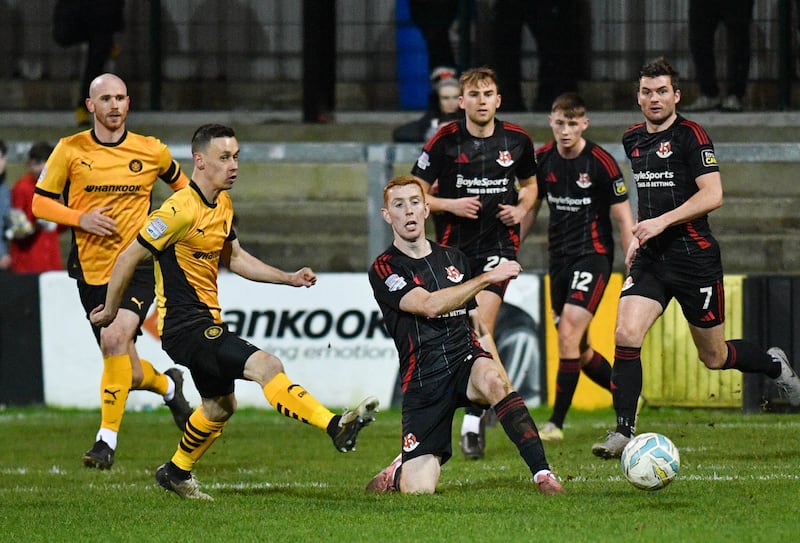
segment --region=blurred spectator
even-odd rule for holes
[[[441,124],[456,120],[463,115],[463,111],[459,107],[459,100],[460,88],[458,80],[453,77],[448,77],[433,84],[437,97],[437,107],[435,111],[428,111],[419,119],[403,125],[393,130],[393,141],[414,143],[426,141],[432,137]]]
[[[37,273],[64,269],[59,240],[59,226],[55,223],[35,218],[32,211],[32,202],[36,182],[53,148],[48,142],[37,142],[30,148],[28,156],[28,172],[17,180],[11,192],[12,211],[17,217],[11,230],[10,252],[11,256],[11,269],[18,273]]]
[[[4,141],[0,139],[0,224],[3,228],[4,233],[10,223],[10,195],[8,185],[6,182],[6,173],[7,159],[6,157],[7,147]],[[8,252],[8,247],[4,235],[0,237],[0,270],[5,270],[10,268],[11,262],[11,258]]]
[[[409,14],[412,21],[419,29],[425,41],[428,55],[428,72],[431,76],[432,82],[450,77],[456,78],[458,74],[453,48],[449,36],[450,28],[455,20],[458,13],[459,0],[408,0]],[[434,88],[429,96],[429,110],[434,112],[438,111],[438,102]]]
[[[538,54],[538,91],[532,107],[537,111],[549,111],[552,103],[556,97],[565,92],[576,91],[585,49],[583,34],[580,29],[582,22],[580,0],[496,0],[493,9],[493,66],[498,76],[503,111],[527,111],[522,90],[521,50],[523,25],[527,25],[536,42]]]
[[[118,54],[114,40],[114,33],[124,29],[124,0],[56,0],[53,15],[53,38],[59,46],[67,47],[81,43],[87,43],[86,58],[79,95],[76,107],[76,120],[79,125],[90,125],[90,116],[84,102],[89,97],[89,85],[93,79],[106,71],[106,64],[110,59]]]
[[[738,112],[743,110],[743,99],[745,95],[749,70],[751,52],[750,37],[750,25],[752,21],[754,0],[689,0],[689,45],[695,68],[696,77],[701,95],[684,109],[693,112],[713,110],[719,108],[725,111]],[[715,34],[721,23],[726,29],[726,96],[722,100],[717,79],[715,55]]]

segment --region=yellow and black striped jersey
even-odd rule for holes
[[[232,227],[233,209],[229,194],[222,190],[215,203],[208,203],[194,182],[190,182],[188,187],[170,196],[159,209],[153,212],[137,236],[138,241],[152,252],[156,259],[156,291],[160,336],[166,330],[173,331],[201,320],[211,319],[218,324],[222,323],[217,281],[220,258],[225,242],[237,239]]]
[[[73,228],[73,244],[68,263],[69,276],[93,285],[107,284],[118,255],[133,241],[151,209],[151,194],[157,178],[161,178],[177,191],[189,182],[165,144],[156,138],[126,132],[118,143],[110,144],[101,143],[95,137],[92,129],[61,139],[50,156],[36,186],[36,194],[52,198],[63,197],[65,205],[72,209],[86,212],[106,206],[112,206],[105,214],[116,221],[117,234],[105,237],[91,234],[79,228]]]

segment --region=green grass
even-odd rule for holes
[[[682,464],[678,479],[665,489],[654,493],[636,490],[622,478],[617,461],[600,461],[589,453],[592,443],[601,439],[613,418],[611,410],[569,413],[565,442],[545,444],[549,461],[565,482],[566,496],[540,496],[530,481],[530,473],[499,426],[488,429],[486,459],[466,462],[458,453],[444,466],[438,493],[430,496],[374,495],[364,492],[364,485],[398,453],[400,411],[384,410],[377,421],[360,435],[357,453],[338,454],[324,433],[264,410],[240,410],[194,471],[204,489],[216,499],[212,502],[185,501],[155,486],[153,470],[171,456],[180,438],[166,409],[126,414],[114,468],[106,472],[84,469],[79,455],[91,445],[99,418],[98,411],[17,408],[0,411],[0,541],[159,541],[172,542],[213,541],[340,542],[505,541],[558,542],[609,541],[731,542],[795,540],[800,523],[797,511],[800,455],[800,417],[789,414],[743,415],[735,411],[644,408],[640,430],[662,432],[680,448]],[[539,424],[545,421],[549,411],[541,407],[532,411]]]

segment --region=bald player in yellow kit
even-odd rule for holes
[[[94,116],[93,128],[61,139],[48,160],[35,188],[33,211],[37,217],[72,227],[72,244],[67,267],[69,275],[76,280],[82,304],[88,319],[89,311],[104,300],[108,282],[117,257],[135,238],[150,211],[152,190],[159,178],[176,191],[186,186],[189,180],[164,144],[155,138],[129,132],[125,126],[130,100],[124,80],[113,74],[104,74],[91,81],[86,107]],[[149,361],[139,358],[135,346],[135,340],[154,298],[154,278],[152,261],[139,266],[123,299],[121,309],[114,322],[105,328],[92,327],[103,357],[104,363],[100,386],[101,402],[101,423],[94,445],[81,457],[85,466],[108,469],[113,465],[117,439],[129,390],[148,390],[163,396],[179,429],[183,429],[192,410],[182,393],[183,374],[176,366],[160,374]]]
[[[194,466],[218,437],[236,409],[235,380],[242,379],[257,382],[268,402],[282,414],[327,432],[338,451],[353,451],[359,431],[373,420],[379,401],[369,395],[355,408],[337,416],[286,375],[281,360],[230,332],[223,322],[218,297],[217,275],[221,261],[232,272],[251,281],[311,288],[316,282],[316,274],[308,267],[289,273],[267,264],[242,249],[233,226],[233,208],[228,193],[238,177],[239,146],[233,129],[216,123],[199,127],[192,138],[193,172],[190,186],[168,198],[160,208],[152,213],[135,240],[120,256],[112,273],[105,302],[93,310],[90,317],[94,324],[104,326],[113,321],[125,290],[138,263],[153,256],[156,260],[156,290],[162,346],[174,361],[189,368],[203,402],[190,416],[182,439],[171,459],[156,470],[158,485],[184,498],[210,500],[210,496],[200,490],[192,472]]]

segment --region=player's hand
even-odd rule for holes
[[[625,259],[626,273],[629,272],[631,264],[634,258],[639,247],[640,243],[638,239],[634,237],[628,247],[626,253]]]
[[[655,218],[644,220],[635,224],[632,231],[633,231],[634,238],[638,240],[640,245],[657,236],[664,231],[666,225],[663,224],[659,217],[655,217]]]
[[[521,223],[527,212],[525,209],[515,205],[505,204],[498,204],[499,210],[496,216],[505,226],[513,226]]]
[[[502,261],[490,271],[486,272],[490,277],[492,283],[497,283],[512,279],[517,278],[522,271],[522,268],[518,261],[511,260]]]
[[[290,275],[290,285],[297,287],[305,286],[307,288],[316,284],[317,277],[313,270],[307,267],[304,267]]]
[[[105,327],[112,323],[116,316],[116,312],[108,311],[106,310],[104,305],[102,304],[94,308],[90,313],[89,317],[90,321],[94,326],[101,327]]]
[[[457,216],[472,219],[477,219],[481,207],[480,198],[477,196],[473,196],[467,197],[451,199],[448,208],[449,212]]]
[[[113,218],[104,215],[104,213],[112,209],[111,205],[91,210],[81,215],[79,219],[79,227],[88,232],[100,236],[109,236],[117,233],[116,224]]]

